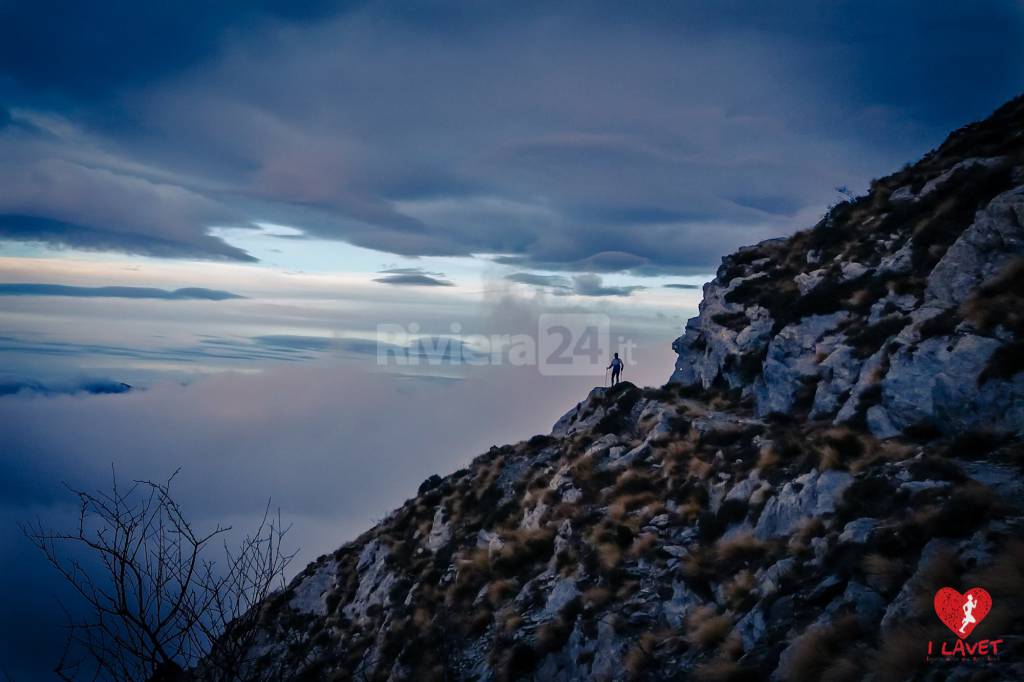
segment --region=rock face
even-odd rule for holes
[[[488,451],[460,472],[425,480],[417,495],[360,537],[310,565],[260,608],[259,629],[249,638],[246,680],[714,680],[925,679],[1024,679],[1024,481],[1024,406],[1022,221],[1024,210],[1024,100],[1015,100],[986,121],[961,130],[917,164],[873,184],[870,195],[836,207],[812,230],[740,250],[725,259],[699,310],[674,345],[680,356],[670,382],[659,389],[597,388],[556,422],[551,433]],[[1007,653],[955,669],[925,659],[927,640],[956,640],[934,616],[931,597],[945,586],[989,588],[996,606],[971,638],[1002,639]]]
[[[910,428],[933,428],[953,432],[980,427],[1021,433],[1024,392],[1021,315],[1010,310],[1024,302],[1020,284],[1024,269],[1024,155],[1021,140],[1024,107],[1019,99],[1008,104],[987,121],[962,129],[920,162],[873,184],[866,196],[836,206],[817,226],[787,239],[766,241],[726,257],[714,280],[706,284],[700,311],[673,345],[679,356],[672,380],[687,385],[731,388],[753,402],[757,415],[800,413],[813,419],[865,425],[881,437],[892,437]]]

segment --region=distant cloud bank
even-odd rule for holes
[[[198,287],[179,288],[174,290],[146,287],[114,286],[86,287],[44,283],[0,283],[0,296],[47,296],[146,299],[175,300],[202,300],[217,301],[233,299],[241,299],[246,297],[231,292]]]

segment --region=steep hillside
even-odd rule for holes
[[[598,388],[556,423],[551,433],[483,453],[468,468],[423,482],[417,494],[370,531],[309,566],[261,609],[261,629],[250,652],[250,679],[465,680],[775,679],[782,680],[1024,679],[1024,336],[1024,99],[1016,99],[982,123],[963,128],[920,162],[874,184],[867,196],[835,207],[819,225],[786,239],[764,242],[727,257],[676,347],[680,356],[671,382],[659,389]],[[932,597],[941,586],[986,588],[994,607],[967,641],[1002,640],[995,655],[972,660],[928,654],[929,645],[960,641],[934,615]]]

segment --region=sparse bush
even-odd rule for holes
[[[854,641],[860,633],[856,618],[852,616],[840,616],[827,625],[810,627],[794,641],[786,679],[795,682],[819,682],[834,673],[829,672],[836,666],[849,642]]]
[[[806,557],[810,552],[812,538],[821,536],[825,529],[824,525],[820,518],[816,517],[810,517],[800,522],[797,529],[790,537],[787,544],[791,555],[798,557]]]
[[[498,608],[518,591],[519,586],[517,581],[512,579],[498,579],[491,582],[487,588],[487,598],[492,607],[496,609]]]
[[[913,679],[925,663],[926,659],[920,654],[922,643],[932,640],[942,640],[949,632],[936,620],[934,625],[926,626],[906,624],[887,632],[885,637],[880,640],[879,648],[868,657],[868,663],[875,679],[881,682],[901,682],[908,679]]]
[[[726,539],[719,540],[715,545],[714,551],[720,573],[729,574],[747,562],[754,561],[764,557],[768,549],[768,544],[757,538],[749,532],[735,534]]]
[[[756,586],[756,580],[753,572],[749,570],[745,569],[739,572],[724,586],[723,593],[727,605],[734,610],[741,610],[743,606],[747,603],[748,599]]]
[[[875,590],[883,594],[890,594],[903,583],[907,574],[906,562],[899,558],[890,558],[877,553],[867,554],[862,560],[861,567],[865,576],[866,583]]]
[[[774,469],[780,463],[780,457],[776,450],[771,445],[767,445],[760,448],[759,455],[756,465],[757,468],[764,472]]]
[[[616,496],[620,495],[651,492],[657,490],[657,481],[649,475],[636,469],[627,469],[617,478],[613,492]]]
[[[637,536],[630,547],[628,552],[631,557],[638,557],[648,555],[658,543],[658,535],[648,532]]]
[[[555,531],[550,528],[541,528],[533,530],[527,529],[505,533],[502,538],[504,543],[500,551],[492,558],[491,565],[496,573],[508,577],[518,575],[537,562],[549,560],[553,551]]]
[[[600,609],[603,606],[611,599],[611,593],[607,588],[599,586],[593,586],[582,594],[583,604],[588,608],[592,610]]]
[[[660,503],[659,498],[652,492],[646,492],[630,495],[624,495],[614,500],[608,507],[608,517],[616,521],[622,521],[628,514],[652,504]]]
[[[617,567],[621,563],[622,557],[622,548],[616,543],[603,542],[596,546],[596,552],[601,566],[606,569],[611,569]]]
[[[729,614],[717,614],[713,607],[707,605],[695,608],[688,616],[686,620],[686,638],[693,646],[703,649],[709,649],[724,641],[732,630],[733,620]]]
[[[503,682],[513,682],[532,673],[538,662],[539,658],[537,652],[530,646],[522,642],[516,642],[506,650],[498,668],[498,681]]]

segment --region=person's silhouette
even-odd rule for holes
[[[611,385],[613,386],[617,384],[620,379],[620,375],[624,366],[624,364],[617,353],[615,353],[610,365],[606,369],[612,369],[611,380]]]

